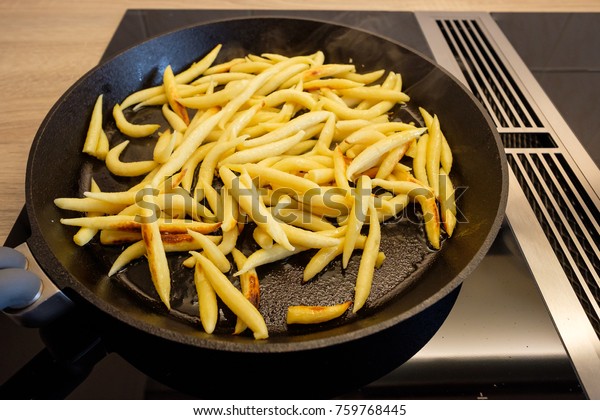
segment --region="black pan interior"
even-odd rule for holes
[[[309,20],[256,18],[227,21],[188,28],[153,39],[121,54],[82,77],[55,105],[42,124],[33,143],[27,170],[27,208],[33,234],[29,242],[34,254],[48,274],[61,288],[131,326],[164,338],[205,348],[268,352],[316,348],[360,338],[392,326],[431,305],[452,291],[483,257],[499,228],[506,201],[507,189],[506,164],[497,134],[476,99],[451,76],[420,54],[388,40],[354,29]],[[410,220],[418,215],[384,226],[386,236],[383,247],[388,259],[377,274],[368,308],[357,316],[336,324],[313,328],[285,328],[282,309],[289,304],[313,304],[336,303],[352,297],[352,282],[359,259],[354,258],[350,269],[343,273],[336,264],[320,279],[302,288],[298,282],[305,256],[263,270],[263,310],[274,333],[266,342],[255,342],[250,336],[234,337],[229,334],[231,323],[221,323],[224,334],[206,335],[194,322],[192,290],[187,282],[175,287],[176,316],[167,315],[162,310],[140,302],[139,296],[131,292],[133,285],[152,301],[154,295],[143,263],[137,264],[119,279],[108,279],[105,273],[119,249],[102,252],[92,245],[80,248],[71,241],[74,230],[60,225],[59,218],[71,216],[53,206],[53,198],[78,196],[86,186],[86,173],[96,170],[93,163],[80,152],[93,104],[99,92],[104,94],[106,116],[110,116],[110,107],[135,90],[161,83],[163,69],[169,64],[177,71],[183,69],[213,48],[218,42],[224,45],[220,60],[266,52],[294,55],[324,51],[328,62],[353,62],[359,71],[384,69],[401,73],[406,91],[412,98],[409,107],[399,111],[400,118],[420,121],[415,106],[421,106],[438,115],[455,156],[452,178],[456,186],[465,188],[458,204],[463,217],[453,237],[437,253],[428,250],[421,227]],[[175,268],[183,256],[174,256],[171,262]],[[190,276],[180,270],[176,276]]]

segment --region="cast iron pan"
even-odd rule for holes
[[[58,287],[85,310],[110,347],[145,372],[171,386],[195,395],[225,398],[245,396],[258,398],[334,396],[376,379],[414,355],[433,334],[453,304],[457,287],[482,259],[499,230],[507,198],[506,162],[496,131],[476,99],[445,71],[418,53],[396,43],[362,31],[321,22],[296,19],[255,18],[225,21],[187,28],[152,39],[120,54],[86,74],[56,103],[40,127],[31,150],[26,176],[26,209],[33,233],[28,242],[35,258]],[[422,124],[416,106],[421,106],[438,115],[456,158],[451,175],[455,186],[464,187],[458,203],[462,218],[452,238],[444,242],[439,252],[428,249],[417,211],[410,210],[400,219],[385,225],[382,248],[388,259],[377,272],[368,304],[358,315],[315,327],[286,327],[284,320],[285,308],[292,304],[335,304],[351,298],[359,257],[353,258],[350,267],[343,272],[336,261],[324,275],[305,286],[300,283],[302,269],[309,256],[301,256],[261,269],[261,308],[272,334],[268,340],[256,341],[250,335],[232,336],[233,317],[224,309],[217,333],[207,336],[198,324],[191,272],[179,267],[185,255],[171,255],[170,263],[174,271],[173,313],[164,311],[153,291],[145,261],[139,262],[118,275],[107,278],[108,268],[121,248],[106,249],[95,244],[79,247],[72,242],[73,229],[59,224],[59,218],[75,216],[53,206],[53,198],[80,196],[91,174],[100,179],[102,190],[126,186],[128,181],[106,175],[95,161],[81,154],[82,143],[96,96],[104,93],[105,119],[110,120],[110,108],[130,93],[141,88],[161,83],[163,70],[169,63],[177,73],[207,53],[218,43],[224,44],[219,60],[266,52],[294,55],[324,51],[328,62],[354,63],[360,73],[381,68],[401,73],[410,104],[396,112],[397,118]],[[447,302],[447,311],[437,318],[424,310],[439,302]],[[111,146],[122,140],[116,134],[111,137]],[[144,154],[144,145],[132,153]]]

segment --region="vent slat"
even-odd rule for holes
[[[499,134],[505,148],[557,148],[557,144],[549,133],[516,132],[503,132]]]
[[[593,240],[596,244],[600,243],[600,216],[600,211],[593,202],[589,194],[583,186],[572,170],[565,158],[562,154],[552,154],[553,165],[556,167],[556,175],[559,179],[559,185],[569,189],[568,192],[571,202],[579,215],[586,218],[585,227],[591,227],[590,230],[594,235]]]
[[[556,214],[556,209],[548,204],[548,198],[547,194],[540,195],[539,190],[543,181],[537,177],[530,162],[525,154],[507,155],[509,162],[518,181],[554,251],[572,287],[596,334],[600,340],[600,287],[594,280],[590,270],[586,270],[586,265],[582,264],[580,256],[574,250],[573,240]]]
[[[566,196],[565,189],[559,186],[556,178],[546,162],[548,155],[528,155],[529,163],[535,166],[537,176],[539,180],[538,190],[548,197],[548,206],[552,207],[555,215],[554,220],[565,232],[563,236],[568,236],[570,251],[589,285],[597,302],[600,304],[600,261],[598,248],[592,239],[593,233],[588,229],[592,227],[589,223],[586,229],[581,216],[576,213],[570,199]]]
[[[484,38],[479,25],[475,20],[469,20],[465,24],[472,38],[475,48],[485,61],[488,70],[493,77],[497,78],[497,84],[501,86],[501,90],[506,96],[507,102],[518,119],[525,122],[520,126],[531,127],[540,127],[541,125],[538,120],[532,116],[533,112],[514,84],[515,83],[511,83],[512,79],[501,64],[497,55],[492,52],[489,47],[489,43],[486,43],[487,37]]]
[[[462,35],[461,30],[457,21],[450,21],[448,25],[450,33],[455,41],[458,48],[461,52],[464,62],[464,67],[469,69],[469,72],[472,76],[474,81],[482,92],[483,97],[485,97],[490,107],[494,114],[498,115],[503,127],[516,127],[515,120],[505,109],[505,105],[498,96],[498,90],[488,83],[487,79],[472,54],[472,50],[465,41]]]
[[[469,21],[464,20],[462,21],[456,21],[455,24],[460,34],[462,42],[468,50],[471,61],[471,65],[476,67],[486,88],[495,99],[495,101],[514,127],[520,127],[531,126],[524,123],[512,102],[509,96],[510,91],[500,77],[499,73],[488,66],[489,58],[481,48],[474,41],[471,35],[473,33],[469,29]]]
[[[507,76],[506,79],[518,99],[523,106],[523,109],[526,110],[533,120],[533,125],[536,127],[544,127],[537,113],[534,111],[530,102],[525,96],[522,90],[515,79],[507,68],[502,59],[498,55],[495,48],[491,44],[489,38],[484,33],[479,23],[474,20],[474,28],[480,36],[480,38],[493,58],[497,66],[498,71]]]
[[[487,109],[498,128],[539,128],[543,127],[538,117],[518,86],[514,79],[490,44],[477,21],[473,20],[455,20],[443,19],[436,22],[465,78],[472,91]]]
[[[437,23],[443,36],[447,43],[468,84],[471,91],[484,106],[488,111],[490,116],[497,127],[507,127],[508,125],[507,119],[505,119],[499,111],[497,107],[493,106],[485,92],[477,82],[475,76],[467,65],[467,61],[462,54],[461,49],[452,35],[449,27],[447,21],[437,21]]]

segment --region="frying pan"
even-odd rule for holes
[[[60,98],[42,123],[32,145],[27,167],[26,208],[32,234],[26,243],[42,270],[85,317],[87,325],[101,336],[107,351],[116,351],[140,370],[172,387],[194,395],[216,398],[295,398],[336,396],[378,378],[414,355],[435,332],[452,306],[459,286],[485,255],[500,227],[507,199],[507,172],[504,154],[496,130],[478,101],[455,78],[421,54],[395,42],[355,29],[314,20],[275,18],[245,18],[194,26],[163,35],[133,47],[87,73]],[[451,177],[462,193],[457,201],[461,219],[454,235],[435,253],[427,247],[417,209],[408,209],[404,217],[383,226],[382,250],[387,254],[386,262],[376,274],[372,294],[363,311],[324,325],[292,328],[283,323],[285,307],[292,304],[333,304],[351,297],[358,261],[356,257],[344,272],[336,261],[319,279],[304,286],[300,285],[301,271],[309,256],[303,255],[261,269],[261,307],[271,332],[270,339],[257,341],[249,335],[231,335],[232,316],[224,310],[216,334],[206,335],[198,325],[190,273],[179,268],[183,255],[170,256],[173,270],[173,311],[169,314],[158,304],[145,263],[135,264],[114,278],[107,278],[108,267],[121,249],[100,247],[93,243],[81,248],[72,242],[73,229],[60,225],[59,218],[72,216],[54,206],[53,198],[80,196],[92,175],[107,189],[127,186],[126,182],[102,172],[95,162],[80,152],[93,105],[99,93],[104,94],[105,115],[110,115],[110,107],[134,91],[162,82],[162,71],[169,63],[177,73],[210,51],[218,42],[223,44],[220,61],[252,53],[272,52],[287,55],[309,54],[321,49],[329,62],[354,63],[360,73],[383,68],[400,73],[411,102],[396,112],[395,117],[421,124],[417,105],[437,114],[456,157]],[[116,134],[110,139],[113,145],[120,140]],[[131,153],[144,154],[144,146]],[[432,307],[443,308],[440,313],[431,311]]]

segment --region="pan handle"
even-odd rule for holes
[[[28,327],[39,327],[49,324],[73,307],[73,302],[57,288],[55,284],[49,279],[34,258],[25,242],[14,248],[0,247],[0,309],[14,321],[20,325]]]
[[[87,322],[88,318],[77,305],[58,289],[38,264],[30,251],[26,241],[32,235],[25,207],[21,212],[3,247],[0,247],[0,277],[5,277],[0,282],[0,310],[18,324],[27,327],[39,327],[39,332],[45,347],[32,359],[3,384],[0,385],[0,399],[52,399],[65,398],[84,381],[94,367],[108,352],[99,333]]]
[[[20,309],[29,306],[41,297],[42,287],[42,282],[36,275],[27,270],[27,260],[23,254],[11,248],[5,247],[0,247],[0,310],[4,310],[9,308]]]
[[[40,327],[40,334],[46,347],[4,383],[0,385],[0,399],[60,399],[65,398],[86,379],[93,368],[107,353],[100,335],[86,323],[86,317],[78,313],[78,308],[48,279],[31,254],[25,242],[14,249],[9,247],[0,247],[0,309],[15,322],[25,327]]]

